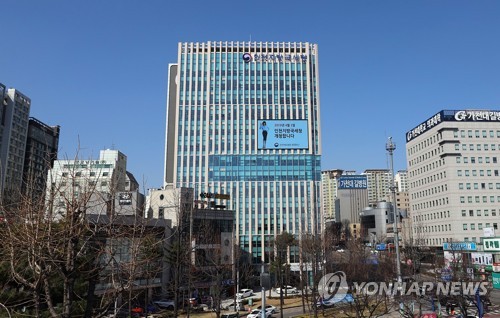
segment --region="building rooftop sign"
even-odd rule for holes
[[[484,110],[442,110],[430,118],[406,133],[406,141],[408,142],[422,134],[441,123],[445,121],[460,122],[493,122],[497,121],[500,122],[500,111]]]
[[[244,53],[242,57],[245,63],[249,63],[253,61],[256,62],[275,62],[273,63],[280,62],[298,62],[307,63],[307,55],[303,54],[256,54],[252,55],[251,53]]]

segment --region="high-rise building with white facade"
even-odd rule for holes
[[[408,190],[408,180],[407,171],[405,170],[398,170],[394,178],[395,179],[396,191],[399,192],[407,192]]]
[[[391,201],[391,193],[390,189],[393,183],[392,180],[392,175],[390,169],[368,169],[361,173],[367,177],[369,207],[377,207],[378,202],[387,201]]]
[[[316,44],[291,42],[227,42],[178,43],[178,61],[169,67],[166,144],[165,183],[180,187],[193,188],[197,198],[204,193],[228,195],[230,199],[219,202],[235,211],[236,237],[241,247],[252,255],[254,263],[266,262],[273,249],[271,242],[274,237],[284,231],[297,235],[301,233],[320,233],[322,220],[320,206],[321,156],[318,48]],[[298,262],[298,250],[291,250],[290,262]]]
[[[406,145],[411,213],[414,237],[419,237],[428,246],[440,246],[446,242],[477,242],[486,229],[497,230],[499,221],[500,180],[498,160],[500,156],[500,111],[478,110],[442,110],[406,133]]]
[[[334,169],[332,170],[326,170],[321,172],[321,180],[322,178],[321,186],[322,192],[321,197],[322,209],[325,220],[334,220],[336,215],[335,206],[335,202],[337,198],[338,183],[338,179],[342,174],[344,170]]]

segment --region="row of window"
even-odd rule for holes
[[[466,135],[469,138],[489,138],[487,137],[494,138],[495,136],[495,131],[493,130],[467,130],[467,135],[465,130],[460,130],[460,137],[465,139]],[[459,131],[457,130],[455,131],[454,132],[454,136],[455,138],[459,138]],[[500,138],[500,130],[496,130],[496,138]]]
[[[467,203],[487,203],[488,201],[488,196],[467,196]],[[466,202],[466,197],[464,196],[460,196],[460,202],[461,204],[465,204]],[[495,203],[495,196],[489,196],[489,202],[491,203]],[[496,196],[496,202],[500,202],[500,196]]]
[[[79,171],[75,173],[75,177],[81,177],[87,173],[81,173],[83,172]],[[88,174],[88,176],[93,177],[97,176],[95,171],[90,171]],[[70,176],[68,172],[63,172],[61,176],[65,178],[70,177]],[[109,172],[102,172],[100,175],[104,177],[107,176],[109,176]]]
[[[456,159],[456,163],[469,163],[469,157],[463,157],[457,156]],[[490,157],[484,157],[484,163],[497,163],[497,157],[492,157],[490,161]],[[477,157],[477,163],[482,164],[483,162],[483,157]],[[470,157],[470,163],[476,163],[476,157]]]
[[[463,229],[464,231],[469,230],[476,230],[476,224],[474,223],[469,223],[471,224],[464,223],[463,225]],[[477,230],[482,230],[483,228],[483,224],[481,223],[477,223]],[[498,229],[498,223],[493,223],[493,227],[495,230]],[[490,228],[491,226],[491,224],[489,223],[485,223],[485,228]]]
[[[460,151],[461,147],[462,151],[468,151],[466,150],[473,151],[482,151],[480,150],[489,151],[496,151],[497,149],[497,145],[495,144],[468,144],[462,143],[460,148],[460,145],[461,144],[455,144],[455,150]],[[498,146],[498,150],[500,150],[500,143]]]
[[[482,182],[483,183],[459,183],[459,189],[461,190],[465,190],[463,189],[469,190],[473,189],[476,190],[480,190],[478,189],[484,190],[487,188],[491,190],[495,188],[494,187],[493,183],[488,183],[488,187],[486,187],[486,183]],[[500,189],[500,183],[496,183],[496,189]]]
[[[416,216],[413,216],[413,221],[414,223],[426,221],[430,220],[441,219],[445,218],[450,217],[450,211],[440,211],[442,212],[437,212],[424,214]]]
[[[475,214],[474,215],[474,210],[470,209],[468,210],[461,210],[461,213],[462,217],[470,216],[471,217],[476,216],[480,216],[484,215],[485,216],[489,216],[490,214],[490,213],[489,209],[480,210],[482,209],[477,209]],[[496,209],[492,209],[491,212],[491,216],[497,216],[497,214]]]

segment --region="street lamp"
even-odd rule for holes
[[[393,227],[394,225],[394,238],[395,244],[394,242],[396,253],[396,267],[398,284],[400,287],[402,283],[401,268],[401,264],[399,246],[399,233],[398,226],[399,214],[397,211],[396,202],[396,188],[394,175],[393,154],[394,150],[396,149],[396,145],[392,141],[392,137],[389,137],[388,141],[386,145],[386,150],[388,151],[390,158],[391,182],[391,187],[390,187],[392,195],[393,205],[392,203],[393,210],[394,222]]]

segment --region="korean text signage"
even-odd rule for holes
[[[452,251],[473,251],[477,250],[477,248],[476,243],[472,242],[458,242],[456,243],[443,243],[443,250]]]
[[[211,199],[211,198],[218,199],[223,199],[228,200],[230,199],[230,195],[228,194],[223,194],[213,193],[203,192],[205,193],[200,193],[200,198],[206,199],[204,198]]]
[[[119,193],[119,205],[131,205],[132,203],[132,193],[128,192],[121,192],[123,193]]]
[[[443,110],[422,123],[406,133],[406,141],[408,142],[429,130],[442,122],[446,121],[461,122],[489,122],[500,121],[500,111],[482,110]]]
[[[338,181],[338,185],[339,189],[367,189],[367,178],[368,177],[359,175],[357,176],[353,175],[351,176],[343,176],[339,177]]]
[[[256,62],[270,62],[274,63],[279,62],[279,63],[284,62],[298,62],[307,63],[307,55],[303,54],[258,54],[244,53],[242,57],[245,63],[249,63],[253,61]]]
[[[483,239],[483,250],[486,251],[500,251],[500,238],[487,238]]]
[[[493,288],[498,289],[500,289],[500,273],[494,273],[496,272],[492,273],[493,287]]]
[[[258,142],[258,149],[308,149],[308,137],[307,120],[264,120],[262,119],[257,121],[258,127],[257,126]]]

